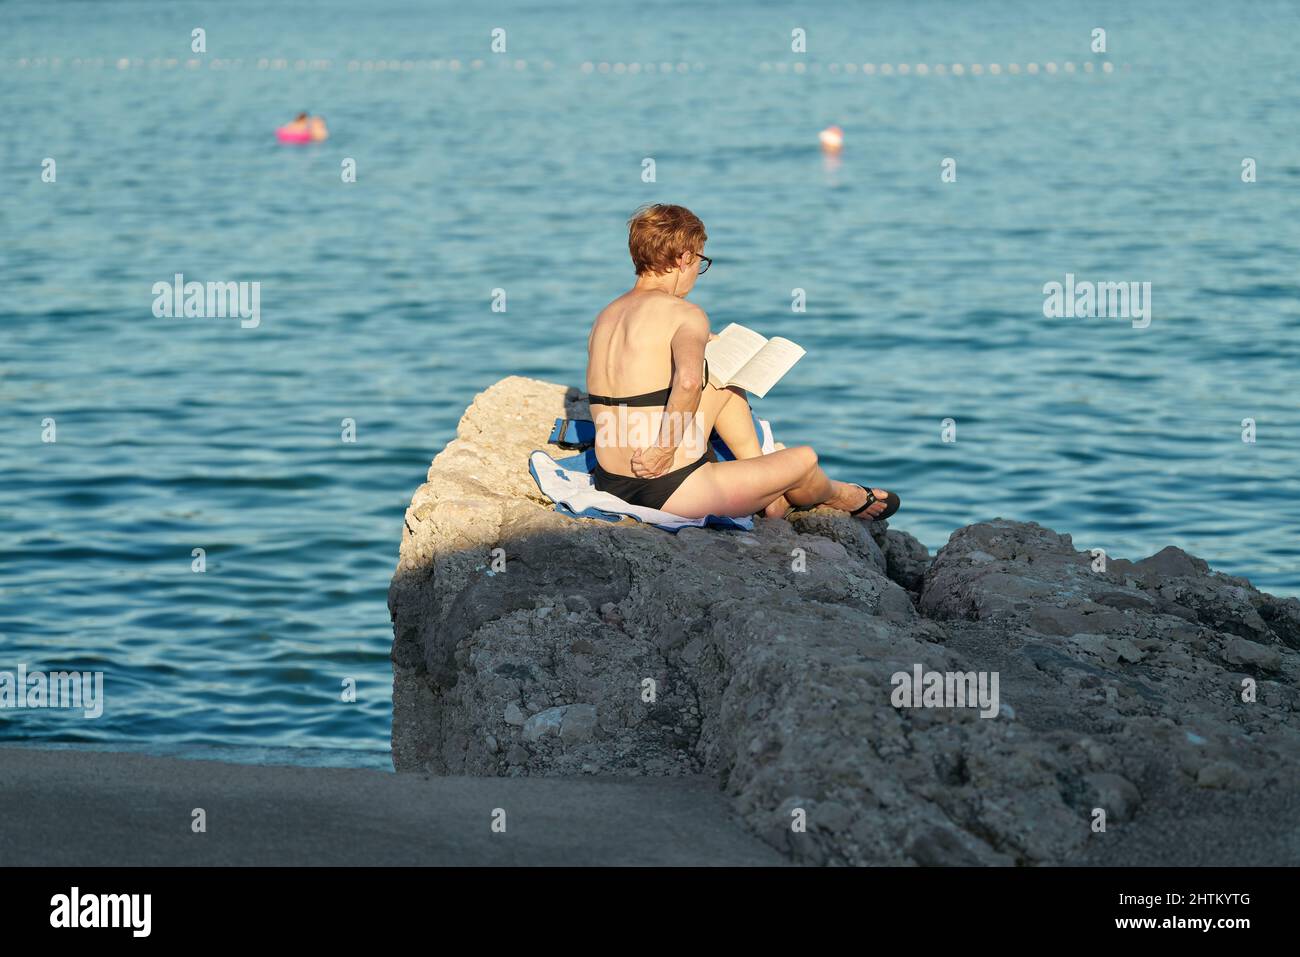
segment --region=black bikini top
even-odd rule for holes
[[[593,394],[589,394],[589,403],[611,406],[627,406],[631,407],[662,406],[666,405],[671,392],[671,386],[659,390],[634,396],[624,397],[615,397]],[[704,361],[704,382],[708,383],[709,377],[707,357]]]

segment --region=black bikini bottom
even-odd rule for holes
[[[597,490],[610,493],[630,504],[659,510],[691,473],[708,462],[717,462],[711,443],[703,456],[688,465],[655,478],[645,479],[608,472],[597,463],[591,473]]]

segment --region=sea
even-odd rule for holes
[[[587,331],[597,310],[632,284],[625,221],[643,202],[683,203],[704,219],[713,266],[691,293],[717,331],[732,321],[798,342],[808,354],[756,407],[785,444],[813,444],[830,475],[898,491],[904,508],[891,523],[937,550],[960,525],[1001,517],[1039,522],[1114,557],[1141,558],[1173,544],[1278,595],[1300,595],[1300,280],[1300,154],[1296,151],[1298,7],[1294,3],[1124,2],[639,3],[207,2],[7,0],[0,16],[0,670],[103,672],[104,710],[0,709],[0,742],[390,769],[391,631],[386,601],[407,503],[475,394],[509,374],[582,385]],[[238,284],[245,313],[190,315],[165,292],[179,282]],[[330,139],[306,147],[279,144],[274,130],[303,110],[327,120]],[[1053,285],[1100,294],[1061,306]],[[818,133],[840,127],[842,151],[823,152]]]

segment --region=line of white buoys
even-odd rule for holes
[[[14,69],[99,68],[107,67],[120,70],[145,69],[173,69],[182,66],[192,69],[227,70],[244,68],[245,62],[240,58],[196,57],[181,60],[174,58],[103,58],[21,57],[10,59],[0,59],[0,68]],[[405,72],[443,69],[444,60],[351,59],[337,63],[340,68],[352,72],[362,71]],[[623,74],[703,72],[705,65],[699,62],[621,63],[603,64],[603,71]],[[334,61],[326,59],[294,59],[261,57],[247,62],[250,69],[311,71],[334,70]],[[502,58],[497,61],[500,68],[522,72],[530,68],[529,61],[522,59],[510,60]],[[453,70],[464,66],[476,70],[486,68],[488,60],[477,58],[463,64],[460,60],[447,61]],[[552,72],[556,67],[555,62],[548,59],[540,62],[541,69]],[[591,72],[596,66],[589,62],[581,64],[582,72]],[[770,69],[770,64],[764,64],[764,69]]]
[[[1041,66],[1037,63],[982,64],[832,63],[826,65],[827,72],[837,74],[895,76],[945,76],[1021,74],[1037,75],[1042,70],[1049,74],[1082,72],[1091,74],[1097,71],[1096,62],[1050,61]],[[173,58],[68,58],[23,57],[10,60],[0,60],[0,68],[35,69],[70,67],[79,69],[113,67],[119,70],[140,69],[174,69],[181,65],[198,70],[205,64],[212,70],[243,69],[243,59],[213,58],[189,58],[183,61]],[[456,71],[464,67],[474,70],[484,69],[486,60],[476,58],[465,63],[458,59],[410,60],[385,59],[340,61],[339,66],[350,72],[364,71],[405,72],[448,69]],[[703,63],[672,62],[654,63],[586,61],[579,65],[580,72],[625,75],[703,72]],[[334,61],[327,59],[296,59],[262,57],[249,62],[249,68],[264,70],[328,71],[334,69]],[[758,65],[763,73],[820,73],[821,63],[798,61],[763,61]],[[496,62],[501,70],[523,72],[531,67],[526,59],[501,59]],[[1116,70],[1113,61],[1100,61],[1100,71],[1109,75]],[[546,59],[541,64],[542,70],[551,71],[557,64]]]
[[[986,65],[978,63],[968,65],[959,63],[930,65],[922,63],[917,64],[831,63],[826,67],[829,73],[861,74],[867,76],[915,75],[920,76],[934,75],[981,76],[986,73],[993,76],[1026,74],[1037,75],[1041,70],[1054,75],[1061,71],[1072,75],[1080,70],[1079,64],[1072,61],[1055,62],[1051,61],[1041,66],[1034,61],[1023,66],[1016,61],[1005,65],[994,63]],[[763,73],[793,73],[818,72],[818,63],[807,64],[803,62],[763,61],[759,66]],[[1093,73],[1098,69],[1093,61],[1083,61],[1082,72]],[[1111,61],[1101,61],[1100,72],[1113,73],[1115,68]]]
[[[684,74],[694,70],[698,72],[704,68],[701,63],[690,64],[683,62],[675,63],[667,62],[660,63],[650,62],[643,63],[633,62],[628,63],[622,62],[600,62],[584,61],[579,68],[585,75],[597,72],[604,74],[632,75],[664,73],[668,74],[675,73]],[[548,70],[554,69],[555,64],[548,60],[543,63],[543,69]],[[771,70],[771,64],[763,64],[766,69]]]

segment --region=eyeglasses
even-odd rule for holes
[[[700,264],[698,272],[700,274],[707,272],[712,263],[712,259],[702,254],[697,254]]]

